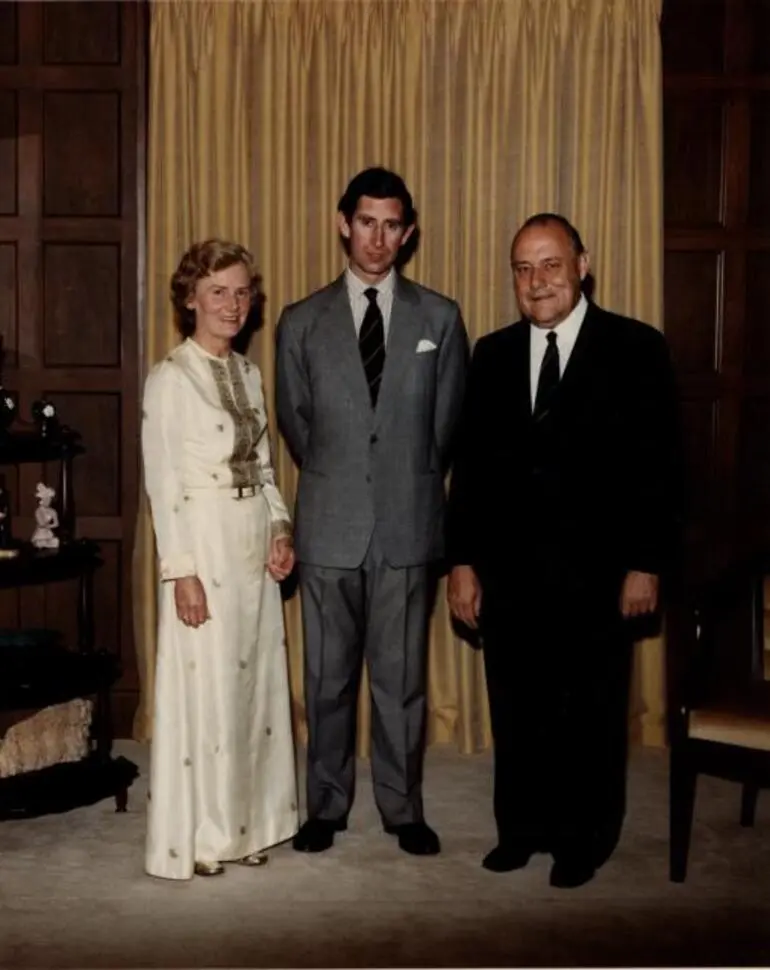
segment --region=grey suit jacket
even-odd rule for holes
[[[278,423],[300,469],[295,521],[296,554],[300,562],[338,568],[356,568],[363,561],[374,527],[387,562],[394,567],[418,565],[440,558],[444,552],[444,480],[450,443],[462,402],[468,356],[467,337],[457,303],[400,276],[396,281],[383,376],[376,411],[372,409],[343,275],[333,283],[283,310],[277,329],[276,388]]]

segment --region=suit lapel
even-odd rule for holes
[[[595,361],[595,348],[600,339],[601,324],[599,320],[599,312],[593,304],[589,304],[576,341],[561,379],[558,390],[557,398],[559,406],[563,406],[564,402],[568,402],[577,387],[579,391],[582,382],[589,378]]]
[[[378,426],[386,419],[388,413],[397,399],[400,377],[406,373],[416,349],[417,337],[419,333],[417,314],[419,298],[416,292],[409,282],[397,276],[396,280],[387,341],[385,363],[375,416],[375,421]]]
[[[530,368],[530,323],[522,321],[518,325],[514,325],[512,332],[513,343],[512,364],[512,372],[510,376],[510,385],[512,389],[514,413],[517,419],[526,424],[530,421],[532,414]]]
[[[369,390],[360,354],[351,307],[343,275],[333,284],[331,296],[322,314],[320,319],[335,359],[339,364],[343,384],[357,408],[371,410]]]

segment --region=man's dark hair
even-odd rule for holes
[[[586,252],[584,244],[578,231],[565,217],[559,214],[550,212],[542,212],[529,217],[516,232],[512,245],[512,249],[523,232],[532,226],[545,226],[551,224],[557,224],[563,228],[570,240],[575,255],[580,256]]]
[[[343,214],[347,222],[351,223],[360,198],[364,196],[377,199],[397,199],[402,203],[404,227],[407,228],[415,224],[417,217],[412,198],[403,179],[398,174],[381,167],[371,167],[357,174],[351,181],[338,203],[338,211]]]

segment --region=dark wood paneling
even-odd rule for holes
[[[770,398],[765,395],[756,397],[746,397],[743,403],[740,426],[740,441],[738,469],[742,530],[751,543],[770,542]]]
[[[118,3],[104,0],[67,0],[67,2],[50,2],[43,5],[43,64],[89,65],[116,64],[120,62],[120,12]]]
[[[710,400],[688,400],[681,403],[681,414],[687,473],[687,494],[692,513],[689,519],[690,529],[695,528],[713,513],[716,433],[718,427],[716,405]]]
[[[15,91],[0,91],[0,172],[5,173],[0,180],[0,216],[15,215],[17,211],[17,193],[18,189],[17,178],[17,101]]]
[[[750,377],[763,379],[770,387],[770,251],[749,252],[747,264],[747,301],[749,308],[745,331],[746,342],[745,351],[745,371]],[[768,436],[770,439],[770,426],[768,426]]]
[[[45,364],[50,367],[75,366],[120,366],[120,253],[118,245],[62,244],[48,244],[44,248],[44,326],[43,343]]]
[[[770,228],[770,94],[754,97],[750,105],[751,113],[751,152],[748,213],[751,226],[766,229]],[[770,34],[766,40],[770,47]]]
[[[104,564],[97,572],[94,578],[95,638],[97,646],[121,657],[123,646],[120,632],[122,628],[122,590],[125,580],[122,574],[123,551],[121,542],[111,541],[100,541],[100,547]],[[132,658],[129,658],[129,667],[133,666]]]
[[[143,184],[146,21],[146,3],[32,2],[5,4],[0,1],[0,330],[6,333],[11,351],[3,376],[5,385],[19,395],[22,413],[27,417],[33,401],[49,393],[65,421],[82,433],[87,454],[75,461],[75,492],[78,533],[105,543],[106,565],[97,581],[99,639],[119,649],[125,671],[119,690],[120,733],[129,733],[137,686],[129,581],[138,492],[138,258],[143,214],[138,189]],[[66,584],[59,589],[33,589],[0,597],[0,623],[36,624],[62,616],[71,635],[76,587]],[[57,482],[58,469],[23,466],[9,487],[18,510],[15,520],[18,534],[26,539],[33,531],[34,489],[38,480]]]
[[[45,94],[43,108],[44,140],[44,173],[43,202],[45,216],[120,216],[120,94],[116,92],[78,92],[49,92]]]
[[[18,58],[17,27],[17,3],[12,0],[1,0],[0,5],[0,64],[15,64]]]
[[[663,0],[663,44],[666,190],[665,197],[665,328],[672,347],[682,395],[688,467],[692,484],[688,560],[693,580],[701,579],[746,551],[768,533],[770,501],[770,179],[770,0],[726,0],[721,4],[692,0]],[[719,273],[714,271],[719,252]]]
[[[668,338],[674,361],[681,375],[710,373],[718,369],[720,356],[718,337],[718,298],[721,285],[721,258],[719,253],[704,251],[669,251],[665,253],[664,270],[665,319]]]
[[[46,396],[56,407],[61,420],[80,432],[86,453],[75,462],[74,491],[78,516],[119,516],[121,512],[120,466],[121,448],[121,411],[119,394],[73,392],[46,392]]]
[[[751,71],[758,73],[770,73],[770,0],[745,0],[747,7],[748,19],[748,27],[751,39]]]
[[[710,227],[721,223],[723,133],[724,129],[724,109],[722,95],[712,96],[701,94],[669,94],[664,104],[664,191],[667,226]]]
[[[717,73],[722,71],[724,59],[723,44],[725,18],[725,0],[678,0],[674,2],[664,0],[661,21],[661,31],[665,71],[673,73]]]
[[[14,366],[16,362],[17,334],[18,321],[17,316],[17,291],[16,248],[15,244],[0,244],[0,335],[3,341],[3,347],[5,354],[5,368]]]

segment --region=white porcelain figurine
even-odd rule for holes
[[[59,526],[58,514],[51,504],[55,495],[55,490],[42,483],[38,483],[36,487],[36,497],[39,503],[35,511],[35,519],[37,526],[31,538],[32,545],[41,549],[57,549],[59,545],[59,538],[55,536],[53,530]]]

